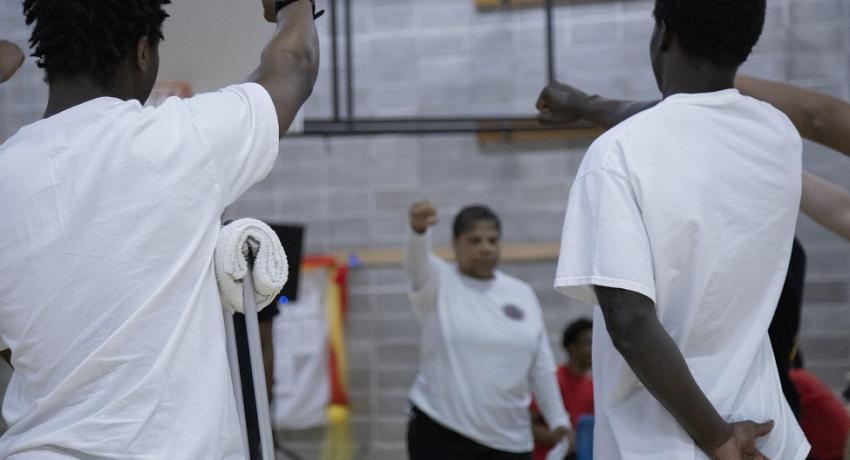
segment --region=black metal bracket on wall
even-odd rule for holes
[[[302,136],[340,136],[402,134],[488,133],[497,132],[503,133],[545,131],[562,131],[566,129],[587,130],[591,125],[583,124],[555,127],[542,126],[533,118],[497,117],[425,117],[359,118],[355,117],[352,30],[352,0],[344,0],[343,28],[345,63],[344,75],[345,99],[345,118],[341,114],[339,40],[339,0],[328,0],[331,41],[332,64],[331,73],[332,118],[328,119],[305,119]],[[555,77],[553,0],[545,0],[545,20],[547,81],[552,82]]]

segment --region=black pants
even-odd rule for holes
[[[522,453],[517,453],[501,451],[484,446],[440,425],[414,406],[408,423],[407,446],[410,460],[532,460],[532,452]]]

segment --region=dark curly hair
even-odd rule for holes
[[[98,84],[106,85],[114,75],[117,67],[134,49],[139,39],[146,35],[154,46],[163,39],[162,24],[168,15],[162,7],[171,0],[23,0],[23,11],[28,27],[34,24],[29,42],[33,50],[32,56],[37,58],[37,65],[45,70],[48,84],[58,77],[90,77]]]
[[[704,59],[719,65],[733,67],[740,66],[748,57],[758,41],[763,29],[765,18],[766,0],[656,0],[654,14],[657,21],[664,21],[669,29],[676,35],[683,50],[692,56]]]
[[[589,330],[592,330],[592,321],[585,318],[581,318],[569,324],[564,330],[562,338],[562,345],[564,349],[566,349],[577,341],[582,333]]]
[[[478,221],[491,221],[495,223],[497,229],[501,234],[501,223],[499,218],[493,210],[483,205],[471,205],[464,208],[455,216],[453,224],[453,236],[458,237],[465,232],[472,229]]]

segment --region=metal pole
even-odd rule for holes
[[[239,363],[236,345],[236,339],[234,325],[233,312],[225,311],[224,315],[226,336],[227,354],[231,375],[232,384],[237,405],[237,409],[244,448],[244,459],[249,460],[249,443],[245,415],[245,407],[243,398]]]
[[[347,107],[347,116],[349,121],[353,120],[354,116],[354,108],[353,81],[354,77],[353,73],[352,52],[352,32],[351,28],[352,16],[352,4],[351,0],[345,0],[346,5],[345,12],[345,18],[344,31],[346,39],[345,50],[346,57]]]
[[[339,89],[339,70],[338,47],[338,41],[337,0],[330,0],[330,18],[332,54],[332,91],[333,113],[333,120],[339,122],[340,118]]]
[[[555,81],[555,68],[554,45],[553,14],[553,0],[545,0],[546,39],[547,51],[547,80],[550,84]]]
[[[253,263],[255,252],[250,246],[249,241],[248,258],[248,271],[243,284],[243,305],[249,349],[250,360],[257,412],[257,420],[260,433],[262,460],[275,460],[273,433],[271,424],[270,409],[266,384],[261,342],[257,312],[257,308],[254,295],[253,274]]]

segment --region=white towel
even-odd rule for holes
[[[223,306],[232,311],[244,313],[243,298],[243,283],[248,271],[247,244],[252,245],[255,256],[253,270],[254,292],[258,311],[272,302],[287,280],[288,274],[288,264],[285,252],[276,234],[267,224],[255,219],[246,218],[234,221],[222,228],[216,246],[214,260],[215,273]]]

